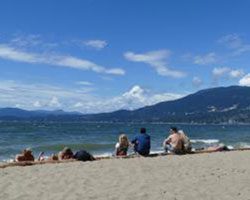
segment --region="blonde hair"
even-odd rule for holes
[[[121,134],[119,137],[119,142],[120,146],[128,147],[129,145],[129,141],[127,136],[125,135],[127,134]]]

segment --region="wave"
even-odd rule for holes
[[[238,142],[240,143],[236,143],[234,146],[237,148],[250,148],[250,143],[242,142]]]
[[[217,143],[221,142],[217,139],[191,139],[191,141],[190,139],[191,143],[200,143],[211,144]]]

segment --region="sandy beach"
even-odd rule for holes
[[[77,162],[57,164],[50,164],[22,167],[9,167],[4,169],[0,169],[0,199],[42,199],[46,200],[53,199],[80,199],[150,199],[191,200],[198,199],[209,200],[213,199],[228,200],[233,200],[238,199],[246,200],[250,199],[250,151],[242,152],[223,152],[194,155],[172,156],[166,156],[150,158],[113,159],[90,162]]]

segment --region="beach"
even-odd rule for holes
[[[42,199],[46,200],[53,199],[114,199],[170,199],[177,200],[188,199],[192,200],[197,199],[221,199],[231,200],[240,199],[245,200],[250,199],[250,151],[237,151],[233,152],[228,152],[208,153],[193,155],[184,155],[180,156],[172,155],[149,158],[144,157],[125,159],[108,159],[91,162],[78,162],[54,164],[48,164],[20,167],[8,167],[0,170],[0,199]]]

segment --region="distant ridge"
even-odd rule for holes
[[[131,111],[125,110],[119,110],[111,113],[87,114],[86,115],[74,112],[70,113],[61,110],[55,111],[29,111],[13,108],[6,108],[0,109],[0,119],[9,119],[13,118],[22,119],[56,120],[91,121],[125,122],[172,122],[195,123],[250,123],[250,87],[234,86],[222,87],[206,89],[176,100],[159,103],[155,105],[145,107]]]
[[[46,111],[48,110],[37,110],[31,111],[25,110],[18,108],[0,108],[0,118],[8,117],[25,118],[39,117],[54,116],[72,115],[78,115],[82,114],[78,112],[66,112],[62,110]]]

